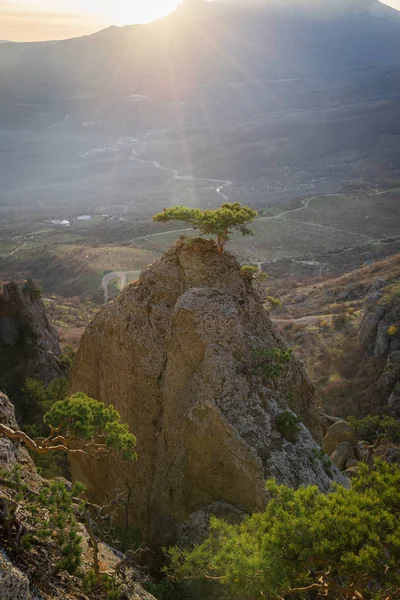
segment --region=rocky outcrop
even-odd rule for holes
[[[0,284],[0,389],[9,393],[20,387],[26,377],[40,377],[46,384],[63,373],[57,359],[60,352],[57,330],[50,323],[40,297],[40,291],[30,279],[22,284],[14,282],[6,284]]]
[[[41,480],[37,473],[33,462],[29,454],[20,443],[4,437],[0,437],[0,468],[9,471],[17,464],[21,465],[24,482],[32,488],[37,489],[41,482]],[[0,423],[1,423],[17,431],[18,427],[16,420],[14,408],[8,397],[0,392]]]
[[[362,345],[368,352],[378,358],[387,358],[387,363],[378,385],[383,398],[382,405],[388,405],[392,412],[400,415],[399,399],[400,395],[400,283],[396,281],[386,285],[384,281],[378,286],[374,283],[366,300],[359,334],[359,338]]]
[[[33,597],[30,591],[29,580],[27,576],[19,569],[13,565],[5,553],[0,547],[0,598],[3,600],[33,600]]]
[[[102,310],[85,332],[75,362],[71,378],[71,392],[81,391],[106,403],[113,403],[137,437],[139,462],[132,466],[102,461],[73,464],[74,477],[85,482],[94,500],[105,500],[120,480],[125,478],[132,486],[132,500],[129,508],[131,524],[140,529],[144,540],[150,546],[159,546],[174,541],[179,527],[191,514],[219,501],[245,512],[259,511],[266,502],[264,480],[272,476],[288,485],[316,484],[323,490],[329,490],[331,480],[321,464],[314,460],[313,450],[322,438],[325,422],[317,407],[314,388],[300,363],[294,358],[285,366],[278,377],[263,377],[257,368],[256,356],[273,348],[286,349],[285,342],[272,325],[258,293],[230,254],[219,256],[212,241],[195,240],[189,244],[182,241],[167,252],[162,259],[145,270],[138,281],[125,289],[117,300]],[[288,441],[275,425],[278,414],[293,412],[303,418],[295,441]],[[335,477],[340,478],[339,472],[334,469]]]

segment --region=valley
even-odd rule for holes
[[[388,600],[399,596],[400,366],[400,12],[373,0],[214,0],[184,0],[173,13],[151,23],[108,28],[88,36],[48,42],[0,43],[0,600],[247,600],[327,597]]]

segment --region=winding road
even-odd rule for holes
[[[217,194],[219,194],[226,202],[229,198],[221,191],[225,188],[232,185],[232,182],[227,180],[222,180],[202,178],[195,178],[190,175],[180,175],[178,171],[174,169],[162,166],[157,161],[153,160],[146,160],[138,158],[135,150],[133,150],[134,156],[130,159],[139,163],[152,165],[157,169],[168,172],[172,174],[174,179],[184,181],[198,181],[205,182],[221,184],[215,188]]]
[[[127,285],[128,281],[128,276],[131,276],[130,279],[138,278],[140,274],[140,271],[120,271],[118,272],[112,272],[105,275],[102,280],[101,286],[104,292],[104,304],[108,304],[109,300],[109,292],[108,288],[109,284],[113,281],[118,281],[121,291]]]

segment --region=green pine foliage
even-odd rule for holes
[[[53,380],[47,387],[40,379],[32,378],[27,378],[20,394],[19,405],[25,433],[32,438],[46,438],[48,435],[48,428],[44,422],[44,416],[54,403],[63,399],[67,396],[68,379],[65,377]],[[69,466],[66,456],[59,454],[52,454],[50,455],[33,455],[33,459],[39,472],[44,476],[49,478],[59,476],[69,477]]]
[[[293,349],[269,348],[271,349],[257,349],[252,352],[252,357],[251,372],[255,375],[261,376],[267,378],[274,378],[279,376],[283,368],[286,364],[290,363],[293,357]]]
[[[9,534],[4,543],[19,551],[30,553],[43,547],[44,543],[48,545],[48,549],[54,556],[55,572],[65,571],[71,574],[77,573],[82,565],[82,538],[78,531],[78,522],[76,517],[77,501],[85,490],[84,486],[78,483],[69,491],[62,481],[53,481],[41,489],[39,494],[34,494],[23,481],[21,466],[17,464],[9,471],[2,471],[1,475],[7,488],[10,502],[8,509],[8,523],[3,523],[3,530]],[[16,528],[9,525],[17,522],[17,512],[22,520],[20,526]],[[19,530],[23,531],[23,535],[19,539]]]
[[[51,406],[56,402],[64,399],[67,394],[68,382],[67,378],[60,378],[53,380],[47,387],[40,379],[32,378],[27,378],[21,393],[20,408],[21,406],[21,419],[24,424],[24,431],[31,437],[44,437],[48,435],[48,430],[43,421],[45,413],[50,410]]]
[[[382,600],[395,597],[400,587],[400,467],[378,462],[371,471],[366,465],[360,465],[359,474],[350,489],[337,485],[328,495],[320,493],[315,486],[293,490],[272,480],[267,482],[269,501],[264,512],[250,516],[239,525],[232,525],[212,517],[210,536],[193,550],[183,551],[176,548],[169,551],[173,576],[180,580],[210,578],[229,588],[232,598],[247,600],[306,599],[321,596],[333,599],[345,599]]]
[[[161,213],[156,214],[152,219],[156,222],[181,221],[190,225],[195,229],[199,230],[203,235],[208,235],[217,236],[217,243],[220,250],[222,250],[230,235],[234,230],[238,231],[243,235],[252,235],[251,230],[246,226],[256,218],[258,213],[254,210],[247,206],[243,206],[238,202],[233,203],[224,203],[217,209],[202,210],[197,208],[190,208],[180,205],[164,209]]]
[[[102,438],[107,448],[121,453],[123,459],[133,461],[138,458],[135,451],[136,443],[136,437],[129,432],[128,425],[121,422],[121,417],[112,405],[107,406],[103,403],[87,396],[86,394],[80,392],[68,398],[55,403],[44,417],[44,422],[50,427],[57,429],[59,434],[67,438],[73,437],[81,440],[90,441]]]
[[[349,417],[348,421],[351,425],[354,432],[358,438],[371,444],[379,438],[385,441],[397,444],[400,443],[400,422],[396,419],[387,415],[379,416],[368,415],[361,419],[357,419],[354,417]]]
[[[73,362],[75,357],[75,352],[74,348],[70,346],[66,346],[63,351],[58,358],[59,363],[67,375],[69,375],[71,371]]]
[[[300,424],[301,422],[301,418],[296,416],[295,414],[289,411],[284,411],[277,416],[275,420],[277,429],[280,434],[287,440],[292,443],[295,443],[297,440],[301,430]]]
[[[257,267],[249,265],[243,265],[241,268],[241,273],[251,280],[259,284],[265,283],[269,278],[269,276]]]

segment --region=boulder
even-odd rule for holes
[[[176,542],[179,547],[183,549],[191,549],[195,546],[201,544],[206,538],[210,529],[210,517],[214,516],[231,524],[239,524],[247,514],[234,506],[219,502],[217,502],[211,505],[193,513],[188,518],[178,529]]]
[[[367,301],[360,327],[359,334],[359,338],[361,345],[371,353],[374,352],[379,324],[385,314],[385,310],[384,308]]]
[[[358,476],[358,466],[354,465],[352,466],[351,466],[344,471],[344,475],[350,479]]]
[[[330,490],[331,480],[320,464],[314,464],[312,450],[322,438],[325,422],[317,404],[315,390],[302,365],[294,356],[275,378],[262,377],[254,367],[258,350],[287,349],[283,339],[273,325],[251,280],[243,274],[235,258],[229,254],[219,255],[213,242],[195,239],[189,243],[181,241],[158,261],[142,272],[139,281],[129,285],[113,303],[103,308],[83,335],[71,376],[70,392],[81,391],[99,400],[113,404],[136,435],[139,462],[131,466],[123,465],[116,460],[73,462],[73,476],[87,485],[91,499],[106,502],[122,474],[133,490],[129,511],[131,525],[140,529],[144,542],[151,548],[174,543],[179,528],[191,514],[218,501],[248,513],[262,509],[266,502],[265,479],[274,475],[279,482],[294,486],[315,484],[325,491]],[[282,412],[289,411],[289,403],[291,411],[303,419],[295,442],[290,442],[277,430],[276,419]],[[332,477],[340,480],[341,474],[335,469]]]
[[[389,281],[381,279],[377,278],[378,279],[375,279],[371,285],[370,289],[370,293],[372,293],[376,292],[381,289],[387,286]]]
[[[331,456],[334,451],[339,443],[346,441],[353,443],[356,443],[356,439],[351,427],[347,421],[341,420],[333,424],[328,430],[325,436],[322,441],[322,446],[326,453]]]
[[[355,451],[352,443],[348,441],[343,441],[338,444],[335,449],[330,458],[332,462],[336,467],[342,471],[346,471],[347,463],[350,463],[349,466],[354,466],[356,459]]]

